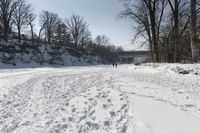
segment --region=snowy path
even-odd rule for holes
[[[131,103],[133,106],[132,112],[134,113],[135,119],[134,127],[134,132],[132,133],[198,133],[200,130],[199,123],[200,125],[200,119],[197,119],[193,116],[184,111],[181,110],[169,104],[164,103],[160,101],[155,101],[157,100],[142,97],[138,96],[130,96]]]
[[[190,78],[182,77],[178,75],[170,79],[171,73],[164,73],[148,69],[136,70],[136,67],[125,65],[116,69],[109,66],[85,67],[55,68],[43,68],[12,71],[6,70],[0,70],[0,132],[5,133],[65,133],[79,133],[83,132],[90,133],[173,133],[200,133],[200,90],[195,89],[199,86],[199,76],[195,77],[196,81],[190,81]],[[166,83],[159,84],[163,79]],[[186,81],[191,84],[181,84]],[[187,86],[191,88],[188,91]],[[176,93],[181,91],[183,93]],[[172,82],[173,80],[177,83]]]
[[[4,94],[0,102],[1,107],[0,110],[0,127],[1,131],[7,133],[14,132],[18,133],[37,132],[45,133],[46,132],[117,132],[126,132],[128,126],[131,122],[131,118],[129,115],[129,110],[127,98],[124,94],[120,93],[112,84],[112,77],[105,72],[102,73],[98,68],[91,72],[87,69],[83,71],[79,70],[78,72],[55,72],[38,75],[13,88],[11,88],[7,95]]]

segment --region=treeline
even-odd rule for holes
[[[123,51],[122,47],[117,47],[111,44],[109,38],[104,35],[99,35],[93,40],[88,26],[83,17],[74,14],[70,17],[64,19],[60,18],[58,14],[52,12],[46,11],[41,12],[39,16],[34,13],[32,5],[25,0],[1,0],[0,3],[0,58],[2,62],[15,64],[15,62],[19,60],[27,63],[33,61],[43,64],[44,62],[54,64],[63,64],[64,60],[68,54],[78,58],[87,57],[98,57],[98,63],[106,63],[111,62],[115,57],[115,53],[118,51]],[[40,28],[38,32],[39,33],[35,33],[35,23],[36,17],[38,17]],[[31,32],[29,35],[23,33],[24,28],[25,29]],[[89,63],[92,61],[87,59]]]
[[[200,55],[199,51],[200,47],[200,37],[199,39],[200,31],[200,0],[138,0],[120,0],[123,5],[124,9],[120,14],[120,17],[127,18],[131,22],[133,27],[136,32],[134,39],[141,38],[145,39],[144,44],[148,44],[150,50],[152,54],[152,61],[157,62],[181,62],[192,61],[194,62],[199,60]]]

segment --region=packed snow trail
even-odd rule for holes
[[[129,108],[126,95],[119,92],[112,84],[112,76],[106,72],[97,69],[92,71],[87,70],[75,72],[54,72],[38,75],[13,88],[10,89],[7,95],[4,95],[0,102],[1,107],[0,114],[0,128],[2,133],[9,133],[13,132],[17,133],[38,132],[44,133],[55,132],[74,132],[72,133],[79,132],[117,132],[122,133],[127,131],[132,119],[129,115]]]
[[[138,67],[131,65],[122,65],[117,68],[113,68],[109,66],[80,67],[50,68],[23,69],[15,70],[0,70],[0,132],[5,133],[83,133],[170,133],[200,133],[200,90],[198,90],[200,76],[181,76],[177,74],[149,67]],[[189,84],[184,84],[186,82]]]

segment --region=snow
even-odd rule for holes
[[[5,133],[28,133],[56,133],[60,132],[75,133],[79,133],[83,132],[90,133],[176,133],[200,133],[200,74],[200,64],[142,64],[141,66],[129,65],[119,65],[117,69],[110,66],[91,66],[61,67],[17,68],[0,69],[0,132]],[[187,75],[179,72],[184,70],[188,71]]]
[[[194,117],[186,112],[179,109],[169,104],[164,103],[160,101],[156,101],[152,99],[136,96],[131,96],[130,102],[131,101],[132,106],[133,104],[133,110],[135,118],[135,127],[136,127],[134,132],[139,133],[195,133],[199,132],[199,126],[200,120]]]

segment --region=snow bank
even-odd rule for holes
[[[143,64],[140,66],[131,66],[128,68],[132,71],[132,75],[129,76],[133,79],[134,79],[129,86],[137,86],[137,88],[127,89],[125,90],[129,92],[134,92],[138,94],[139,95],[152,98],[156,100],[165,102],[178,107],[185,111],[189,112],[194,115],[200,117],[200,81],[200,74],[199,76],[200,70],[200,64]],[[185,74],[181,73],[183,72],[185,71],[189,72]],[[125,80],[129,80],[127,79],[123,79],[123,81]]]

